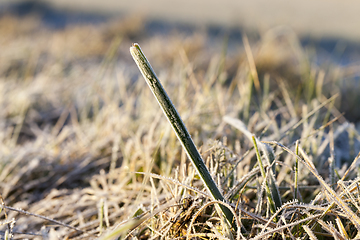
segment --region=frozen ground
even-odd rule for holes
[[[313,223],[323,223],[322,236],[331,236],[339,231],[350,239],[360,239],[352,222],[359,217],[350,214],[360,205],[358,185],[360,172],[357,166],[360,138],[360,83],[360,65],[356,56],[359,47],[343,34],[332,35],[323,31],[315,31],[323,39],[294,27],[301,39],[284,28],[271,31],[265,27],[278,25],[270,21],[281,19],[281,13],[266,20],[266,13],[278,13],[270,6],[260,5],[252,11],[232,5],[217,6],[211,2],[200,7],[193,4],[189,6],[172,1],[170,6],[165,2],[159,7],[154,0],[151,7],[143,6],[139,9],[150,14],[142,20],[140,14],[131,9],[140,5],[135,1],[120,9],[121,2],[94,6],[89,0],[85,9],[79,9],[81,1],[67,7],[65,1],[52,4],[33,1],[18,3],[11,1],[13,7],[0,6],[0,205],[0,240],[4,238],[5,232],[14,234],[14,239],[97,239],[107,234],[124,235],[130,232],[134,238],[146,239],[160,233],[168,239],[186,236],[189,219],[196,219],[196,231],[210,237],[219,235],[218,229],[225,229],[218,220],[218,215],[210,210],[195,218],[201,204],[214,204],[199,191],[188,190],[195,187],[201,191],[203,187],[161,111],[130,56],[129,51],[132,42],[139,42],[185,122],[212,173],[231,203],[243,208],[238,214],[243,211],[258,213],[261,218],[244,217],[242,232],[248,239],[259,233],[272,234],[276,231],[287,238],[305,238]],[[279,189],[284,207],[278,218],[286,221],[262,227],[275,219],[269,212],[270,200],[259,186],[259,170],[252,141],[245,137],[253,134],[264,140],[276,141],[296,152],[294,140],[300,140],[299,148],[302,158],[312,164],[297,164],[293,155],[289,155],[280,148],[275,148],[277,166],[274,175],[266,173],[276,177],[272,191],[277,195]],[[311,10],[295,7],[283,12],[296,17],[302,14],[314,26],[319,23],[310,17],[312,11],[321,16],[329,10]],[[308,229],[301,230],[298,218],[287,218],[294,209],[301,219],[309,218]],[[333,198],[340,199],[329,212],[324,208]],[[304,212],[294,199],[311,204]],[[257,32],[243,19],[247,13],[252,14],[248,22],[255,25]],[[324,215],[328,212],[324,220],[312,221],[315,214]],[[336,193],[325,194],[324,185],[329,189],[332,184]],[[332,29],[339,29],[329,20],[326,26]],[[262,20],[263,27],[256,27],[256,22],[251,19]],[[313,164],[326,183],[314,173]],[[135,216],[140,222],[126,222]],[[242,42],[245,31],[249,40]],[[149,217],[146,213],[155,213],[157,217]],[[209,9],[218,9],[212,15]],[[328,55],[337,61],[328,61]],[[220,7],[232,9],[222,11]]]

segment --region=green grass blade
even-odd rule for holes
[[[298,173],[299,171],[298,158],[295,158],[295,167],[294,172],[295,170],[294,188],[294,198],[300,201],[299,191],[298,186]],[[295,153],[298,157],[299,155],[299,142],[297,139],[295,149]]]
[[[134,43],[130,48],[130,52],[139,69],[142,74],[155,97],[177,136],[188,156],[197,170],[202,180],[214,199],[215,200],[226,201],[217,187],[208,170],[190,135],[187,130],[177,111],[157,77],[149,62],[138,44]],[[231,223],[234,228],[235,226],[233,219],[234,217],[230,210],[223,206],[220,206],[222,211],[229,223]]]
[[[267,180],[267,176],[264,169],[260,154],[257,143],[256,138],[253,136],[252,138],[255,149],[256,154],[258,162],[260,168],[261,174],[265,182],[265,186],[268,200],[269,201],[270,209],[270,210],[273,215],[276,211],[276,209],[272,194],[271,190],[270,192],[269,184]]]

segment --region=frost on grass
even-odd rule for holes
[[[74,26],[58,31],[36,27],[36,18],[21,20],[9,16],[0,18],[0,41],[3,45],[0,54],[0,191],[1,197],[0,238],[27,239],[114,239],[119,236],[129,239],[228,239],[297,239],[359,239],[359,134],[355,123],[350,123],[343,115],[341,99],[351,100],[352,95],[340,88],[343,78],[350,78],[355,66],[326,66],[321,68],[309,62],[305,50],[293,41],[291,49],[283,40],[287,37],[248,41],[247,50],[225,54],[220,45],[209,48],[207,35],[203,33],[169,35],[166,39],[146,34],[141,21],[121,20],[95,26]],[[223,219],[186,156],[147,86],[139,74],[128,52],[133,37],[140,43],[191,134],[213,178],[227,200],[226,206],[231,207],[238,218],[239,232],[226,233]],[[271,163],[260,149],[266,179],[273,179],[283,204],[271,213],[265,185],[251,139],[252,135],[267,146],[266,150],[275,156]],[[298,161],[298,194],[294,194],[296,157]],[[241,122],[241,128],[229,123],[230,118]],[[257,70],[258,83],[253,83],[254,70]],[[299,149],[295,149],[295,141],[299,139]]]

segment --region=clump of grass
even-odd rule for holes
[[[0,179],[1,209],[0,230],[3,238],[29,239],[116,239],[230,239],[359,239],[359,135],[355,125],[348,122],[337,109],[339,97],[333,96],[332,89],[340,85],[342,74],[349,74],[347,67],[321,68],[308,62],[305,50],[290,36],[288,42],[266,37],[257,42],[248,41],[246,50],[227,57],[221,48],[211,51],[207,47],[205,34],[169,36],[166,40],[125,29],[120,36],[112,36],[106,52],[100,38],[93,38],[102,47],[95,51],[76,53],[73,59],[58,53],[66,53],[65,45],[57,45],[60,49],[56,53],[34,43],[26,32],[14,47],[9,40],[0,55],[1,63],[6,62],[6,66],[0,66],[0,133],[1,147]],[[226,202],[220,202],[210,195],[193,165],[188,160],[184,151],[143,81],[137,80],[138,72],[127,52],[134,34],[147,52],[164,86],[185,123],[210,175]],[[219,204],[226,207],[236,217],[237,231],[227,232],[221,215],[216,209]],[[58,32],[47,30],[38,35],[36,42],[43,43],[53,35],[60,39],[77,32],[67,29]],[[98,35],[110,27],[104,25],[89,28]],[[273,43],[280,52],[274,59],[269,58]],[[278,63],[286,63],[290,68],[285,73]],[[304,95],[304,89],[313,89],[311,94]],[[10,54],[17,51],[17,60]],[[294,78],[299,81],[293,86]]]

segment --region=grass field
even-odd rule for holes
[[[358,128],[359,112],[358,79],[360,69],[356,62],[341,66],[326,61],[317,66],[312,60],[316,54],[314,49],[302,47],[295,35],[289,31],[270,31],[255,41],[243,35],[243,41],[229,49],[225,35],[220,42],[212,42],[204,29],[186,34],[175,30],[165,35],[152,35],[147,32],[141,19],[129,18],[96,25],[71,25],[63,29],[44,28],[36,17],[19,18],[4,15],[0,20],[0,155],[0,192],[1,196],[0,231],[1,239],[277,239],[360,239],[360,209],[359,164],[360,138]],[[140,44],[186,125],[214,180],[237,218],[236,227],[227,224],[217,207],[219,203],[211,197],[185,153],[131,57],[129,49],[134,41]]]

